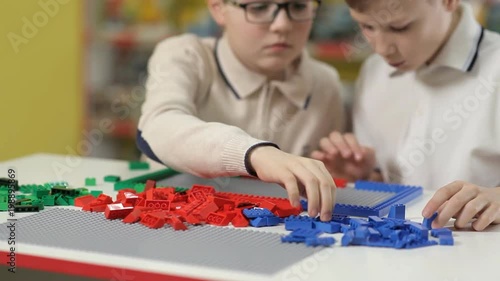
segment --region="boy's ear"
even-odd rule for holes
[[[461,0],[442,0],[444,6],[446,10],[450,11],[451,12],[455,11],[458,8],[460,4]]]
[[[210,12],[213,18],[216,22],[219,25],[223,27],[225,26],[225,16],[224,11],[225,7],[225,3],[223,3],[223,0],[207,0],[207,4]]]

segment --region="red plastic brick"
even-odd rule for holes
[[[122,219],[132,212],[134,208],[132,207],[126,207],[124,206],[120,203],[116,204],[108,204],[105,209],[105,217],[112,220],[115,219]]]

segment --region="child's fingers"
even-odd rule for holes
[[[297,207],[300,206],[300,194],[297,180],[295,176],[291,171],[285,170],[283,172],[279,173],[278,178],[281,183],[285,188],[287,191],[288,196],[290,202],[293,207]]]
[[[346,142],[354,154],[356,161],[361,161],[363,158],[363,150],[362,148],[353,134],[349,133],[348,133],[344,135],[344,138]]]
[[[298,168],[294,173],[304,186],[307,194],[308,204],[308,213],[310,217],[316,217],[318,214],[320,207],[319,208],[320,203],[319,182],[317,178],[314,174],[307,170],[302,168]]]
[[[312,152],[310,156],[312,159],[316,159],[316,160],[324,162],[326,160],[327,156],[325,152],[321,152],[321,151],[316,150]]]
[[[335,194],[336,188],[333,179],[323,163],[319,162],[315,162],[309,170],[318,178],[319,182],[320,208],[320,219],[323,221],[330,221],[332,216],[332,211],[335,198]]]
[[[488,201],[479,197],[476,198],[468,202],[456,217],[455,226],[457,228],[463,228],[480,212],[488,205]]]
[[[341,133],[334,131],[336,132],[332,132],[329,136],[329,139],[333,144],[335,148],[339,151],[344,158],[348,158],[352,156],[352,152],[344,137]]]
[[[480,231],[484,230],[487,226],[493,223],[500,223],[500,205],[498,204],[489,204],[486,209],[475,222],[471,223],[474,230]]]
[[[461,188],[460,191],[455,194],[451,197],[443,210],[438,215],[436,219],[433,223],[433,227],[438,228],[442,227],[454,216],[460,212],[462,208],[477,196],[477,193],[465,188]]]
[[[447,201],[454,195],[463,188],[463,183],[457,181],[443,187],[439,189],[429,201],[424,208],[422,212],[423,217],[430,218],[438,209],[442,205]]]
[[[329,138],[322,138],[319,145],[322,151],[323,151],[330,155],[334,155],[338,154],[338,150]]]

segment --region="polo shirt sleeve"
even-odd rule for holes
[[[205,122],[197,117],[196,101],[208,93],[214,76],[211,64],[211,48],[193,35],[183,35],[176,37],[170,38],[157,45],[148,65],[149,75],[146,84],[146,96],[138,126],[137,139],[137,144],[140,150],[150,158],[176,170],[193,174],[202,177],[211,177],[248,175],[245,165],[245,154],[249,148],[264,141],[250,137],[247,133],[237,127],[215,122]]]
[[[363,64],[355,85],[353,104],[352,115],[352,121],[353,131],[360,144],[364,146],[374,147],[374,141],[371,136],[372,134],[370,131],[371,127],[369,118],[365,114],[364,110],[362,108],[363,100],[369,93],[370,86],[365,82],[369,81],[370,69],[374,57],[369,57]]]

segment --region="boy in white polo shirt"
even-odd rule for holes
[[[334,175],[343,172],[355,177],[368,177],[376,163],[386,181],[423,186],[429,189],[439,189],[425,207],[422,213],[424,217],[430,217],[434,212],[440,210],[433,226],[441,227],[455,216],[455,227],[464,227],[474,218],[478,218],[472,224],[473,229],[480,230],[493,223],[500,223],[500,35],[483,29],[476,21],[471,8],[458,0],[399,0],[395,1],[375,0],[346,0],[351,9],[351,15],[359,24],[367,40],[377,54],[372,56],[365,62],[358,81],[353,112],[355,137],[335,132],[321,141],[322,151],[313,152],[313,158],[323,160]],[[352,167],[349,171],[338,169],[340,162],[340,167]],[[377,156],[375,161],[373,151],[367,147],[373,147]]]
[[[322,162],[304,157],[309,155],[321,138],[333,130],[343,130],[343,109],[339,93],[341,87],[338,75],[334,69],[309,57],[304,48],[309,36],[315,14],[321,2],[316,0],[267,1],[229,0],[208,0],[208,7],[216,22],[224,28],[224,35],[218,40],[211,38],[202,39],[192,35],[184,35],[168,39],[158,44],[150,60],[146,100],[142,109],[137,139],[139,149],[150,158],[177,170],[204,177],[252,175],[265,181],[278,183],[286,188],[292,205],[299,206],[299,194],[307,195],[309,203],[309,215],[315,216],[320,212],[321,220],[330,220],[335,194],[335,184]]]

